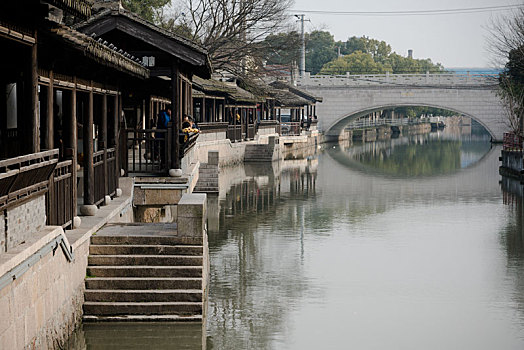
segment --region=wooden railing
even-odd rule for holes
[[[33,197],[43,194],[48,190],[49,179],[55,168],[58,162],[58,149],[41,152],[17,157],[0,161],[0,210],[17,205],[21,202]]]
[[[107,176],[108,190],[108,194],[111,196],[115,195],[118,184],[117,180],[119,176],[117,173],[116,160],[117,160],[116,155],[116,148],[111,148],[107,150]]]
[[[199,135],[198,133],[182,133],[182,131],[179,135],[180,146],[179,155],[180,159],[184,157],[194,146]]]
[[[228,123],[226,122],[213,122],[209,123],[199,123],[198,126],[200,130],[201,133],[225,132],[227,132],[228,127]]]
[[[281,131],[281,135],[296,136],[300,135],[301,133],[301,127],[300,122],[285,122],[280,125]]]
[[[76,213],[76,200],[73,193],[73,186],[76,186],[76,181],[73,181],[72,174],[72,159],[58,163],[50,180],[49,192],[46,195],[46,224],[53,226],[60,226],[64,228],[70,228],[72,225],[73,219]]]
[[[105,151],[103,150],[94,153],[93,157],[94,177],[94,204],[98,205],[104,201],[106,195],[111,196],[115,194],[117,181],[116,180],[116,168],[115,164],[116,160],[116,152],[115,148],[110,148]]]
[[[94,202],[93,204],[97,205],[103,202],[106,194],[105,191],[104,165],[104,150],[93,153],[93,157],[94,179]]]
[[[126,129],[124,145],[126,150],[127,168],[127,173],[140,173],[163,174],[167,173],[171,158],[170,154],[172,129],[170,127],[167,129],[146,129],[142,130]]]
[[[233,142],[240,141],[242,140],[242,130],[241,125],[228,125],[227,133],[227,137],[229,140]]]
[[[254,124],[248,124],[247,129],[247,139],[252,140],[255,138],[256,130],[256,128]]]
[[[517,134],[510,132],[508,133],[504,133],[503,138],[503,150],[508,151],[522,151],[523,149],[523,136],[519,135],[515,135]]]

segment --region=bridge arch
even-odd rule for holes
[[[480,123],[491,134],[494,141],[502,141],[503,134],[507,129],[504,117],[504,109],[500,98],[497,94],[498,87],[496,77],[479,75],[435,74],[427,74],[397,75],[385,74],[387,75],[354,76],[350,75],[340,76],[307,76],[298,80],[297,85],[311,94],[323,98],[323,102],[318,105],[317,112],[319,119],[319,129],[327,135],[338,136],[343,127],[352,119],[370,112],[383,109],[407,106],[426,106],[450,110],[470,117]]]
[[[485,128],[494,140],[497,138],[496,132],[493,130],[479,118],[464,111],[455,108],[451,108],[446,106],[433,104],[416,104],[404,103],[400,104],[396,104],[388,104],[372,106],[351,112],[338,118],[329,128],[325,130],[325,134],[328,135],[338,136],[348,124],[357,119],[365,116],[371,113],[379,111],[404,107],[426,107],[435,108],[452,111],[460,115],[464,115],[473,119]]]

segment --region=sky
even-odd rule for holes
[[[413,49],[413,58],[429,58],[434,62],[442,63],[445,68],[469,67],[474,68],[494,67],[494,57],[488,51],[489,26],[492,21],[502,15],[511,15],[510,11],[498,11],[463,14],[400,16],[363,16],[312,14],[304,13],[311,22],[306,22],[305,28],[306,32],[319,29],[328,31],[334,35],[336,41],[340,40],[344,41],[351,36],[365,36],[385,41],[392,46],[393,51],[406,57],[408,49]],[[435,10],[499,6],[519,4],[523,0],[441,0],[437,1],[417,0],[376,0],[372,1],[352,0],[295,0],[291,13],[303,13],[297,10],[347,11],[396,11]]]

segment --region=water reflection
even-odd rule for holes
[[[205,325],[189,323],[188,324],[155,322],[151,323],[141,322],[117,322],[115,323],[86,323],[69,339],[68,349],[83,350],[117,350],[148,349],[169,350],[173,349],[182,350],[186,350],[207,349]]]
[[[336,158],[356,146],[329,148],[326,154],[296,162],[283,162],[263,171],[226,170],[236,175],[228,191],[219,197],[219,231],[210,236],[212,270],[208,327],[208,349],[329,349],[352,348],[379,349],[389,348],[416,349],[521,349],[524,345],[524,314],[522,310],[522,224],[514,223],[505,206],[498,182],[498,148],[491,149],[489,143],[474,137],[454,139],[446,135],[438,134],[394,146],[400,163],[410,154],[411,145],[419,155],[411,167],[432,158],[429,149],[442,155],[449,151],[448,161],[430,161],[430,171],[416,175],[372,170],[373,166],[355,167],[358,162],[352,157]],[[377,143],[361,146],[378,149]],[[350,159],[355,162],[343,162],[339,159]]]
[[[158,330],[159,338],[187,334],[187,348],[228,349],[490,349],[524,349],[524,224],[523,185],[500,177],[498,172],[500,148],[475,135],[461,136],[451,133],[436,133],[405,140],[349,146],[337,145],[320,154],[313,150],[307,158],[271,164],[222,168],[220,175],[220,194],[208,199],[211,272],[207,330],[180,330],[179,325]],[[146,325],[147,333],[128,324],[117,330],[85,327],[84,348],[98,348],[96,344],[130,344],[134,340],[143,346],[155,348],[156,326]],[[393,161],[377,162],[383,153],[410,167],[426,161],[429,171],[412,174],[387,171],[395,165]],[[449,151],[446,161],[434,159],[429,150],[442,155]],[[351,152],[376,154],[356,159]],[[197,334],[208,336],[203,341]]]
[[[288,161],[278,164],[244,168],[244,179],[234,182],[220,201],[220,229],[218,233],[210,235],[211,275],[208,325],[213,329],[209,331],[208,349],[268,349],[274,338],[286,328],[286,314],[305,293],[313,293],[302,273],[303,268],[300,256],[304,252],[298,237],[303,230],[306,215],[303,205],[288,205],[292,202],[298,203],[316,197],[316,159]],[[228,170],[237,175],[243,172]]]
[[[440,175],[454,173],[461,169],[471,166],[480,160],[490,150],[489,135],[485,133],[463,135],[460,129],[447,129],[443,132],[439,131],[434,133],[402,136],[398,138],[360,144],[347,143],[329,149],[329,154],[340,162],[369,173],[374,173],[388,176],[407,177],[420,177]]]
[[[508,275],[511,276],[515,284],[515,293],[513,294],[514,302],[518,307],[520,312],[524,315],[524,275],[522,272],[524,269],[524,185],[518,180],[506,177],[502,177],[501,186],[503,193],[503,200],[508,209],[508,221],[505,227],[501,231],[500,236],[501,244],[504,246],[507,253],[507,265]]]

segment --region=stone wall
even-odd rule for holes
[[[5,225],[7,230],[7,250],[15,247],[30,238],[32,234],[39,231],[44,228],[46,219],[45,202],[45,196],[42,195],[19,206],[7,210]]]
[[[196,163],[197,161],[203,163],[207,163],[208,151],[218,151],[220,156],[220,162],[219,166],[224,166],[243,163],[246,143],[244,142],[232,143],[229,139],[212,142],[206,142],[198,143],[195,147],[195,152],[193,156],[192,162]]]
[[[38,349],[50,349],[67,348],[66,343],[70,334],[80,322],[82,311],[85,271],[86,272],[89,241],[87,241],[75,250],[75,258],[73,262],[68,262],[60,247],[55,252],[51,252],[46,255],[21,276],[5,287],[0,290],[0,349],[21,349],[25,348]]]

